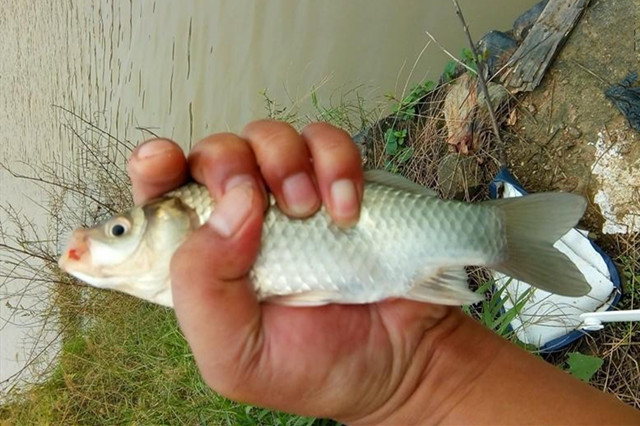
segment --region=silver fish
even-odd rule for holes
[[[565,193],[543,193],[473,204],[439,199],[434,192],[400,177],[379,171],[365,173],[366,180],[360,219],[353,228],[343,229],[335,225],[324,209],[305,220],[290,219],[278,208],[273,199],[265,215],[260,252],[250,275],[259,300],[296,306],[312,306],[333,303],[368,303],[390,298],[402,298],[448,305],[472,304],[481,298],[468,289],[465,265],[485,266],[554,293],[575,297],[587,294],[591,288],[583,275],[567,257],[553,247],[554,243],[575,225],[584,213],[586,202],[582,196]],[[204,186],[191,183],[90,228],[75,230],[59,263],[62,269],[93,286],[118,290],[161,305],[173,306],[169,269],[170,259],[176,250],[195,229],[204,224],[216,205]]]

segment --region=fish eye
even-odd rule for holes
[[[128,230],[128,226],[126,224],[119,222],[115,222],[117,223],[110,224],[108,225],[107,230],[109,234],[110,235],[114,237],[119,237],[125,234]]]

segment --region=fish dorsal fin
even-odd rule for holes
[[[366,181],[383,185],[401,190],[420,195],[424,195],[438,197],[438,194],[433,190],[420,185],[409,180],[401,176],[382,170],[377,169],[373,170],[364,171],[364,177]]]
[[[463,305],[472,304],[482,300],[481,296],[469,290],[467,282],[467,275],[464,267],[442,268],[438,268],[428,267],[419,272],[414,279],[412,288],[404,297],[414,300],[445,305]]]

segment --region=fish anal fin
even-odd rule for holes
[[[424,269],[417,274],[414,280],[412,289],[403,297],[413,300],[445,305],[466,305],[476,303],[482,299],[481,296],[469,290],[467,280],[467,275],[464,267],[438,268],[430,267]]]
[[[422,186],[403,177],[402,176],[393,174],[384,170],[375,169],[373,170],[364,171],[364,177],[366,181],[383,185],[416,194],[429,196],[438,197],[438,193],[432,189]]]
[[[307,291],[293,294],[272,296],[268,297],[263,301],[270,303],[288,306],[305,307],[320,306],[329,304],[339,302],[340,298],[340,294],[336,292],[316,290],[318,291]]]

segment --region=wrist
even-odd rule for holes
[[[452,309],[437,324],[427,330],[416,350],[411,365],[398,388],[385,404],[373,413],[349,424],[410,424],[439,423],[458,405],[473,388],[473,384],[484,371],[499,349],[500,343],[509,344],[495,337],[492,332],[478,324],[459,309]]]
[[[352,423],[357,424],[437,424],[441,423],[460,424],[477,423],[492,424],[497,421],[504,424],[532,423],[537,424],[637,424],[640,417],[637,412],[608,395],[589,386],[501,338],[457,309],[453,309],[440,323],[427,330],[415,354],[416,363],[420,368],[407,371],[401,384],[383,406],[370,415]]]

